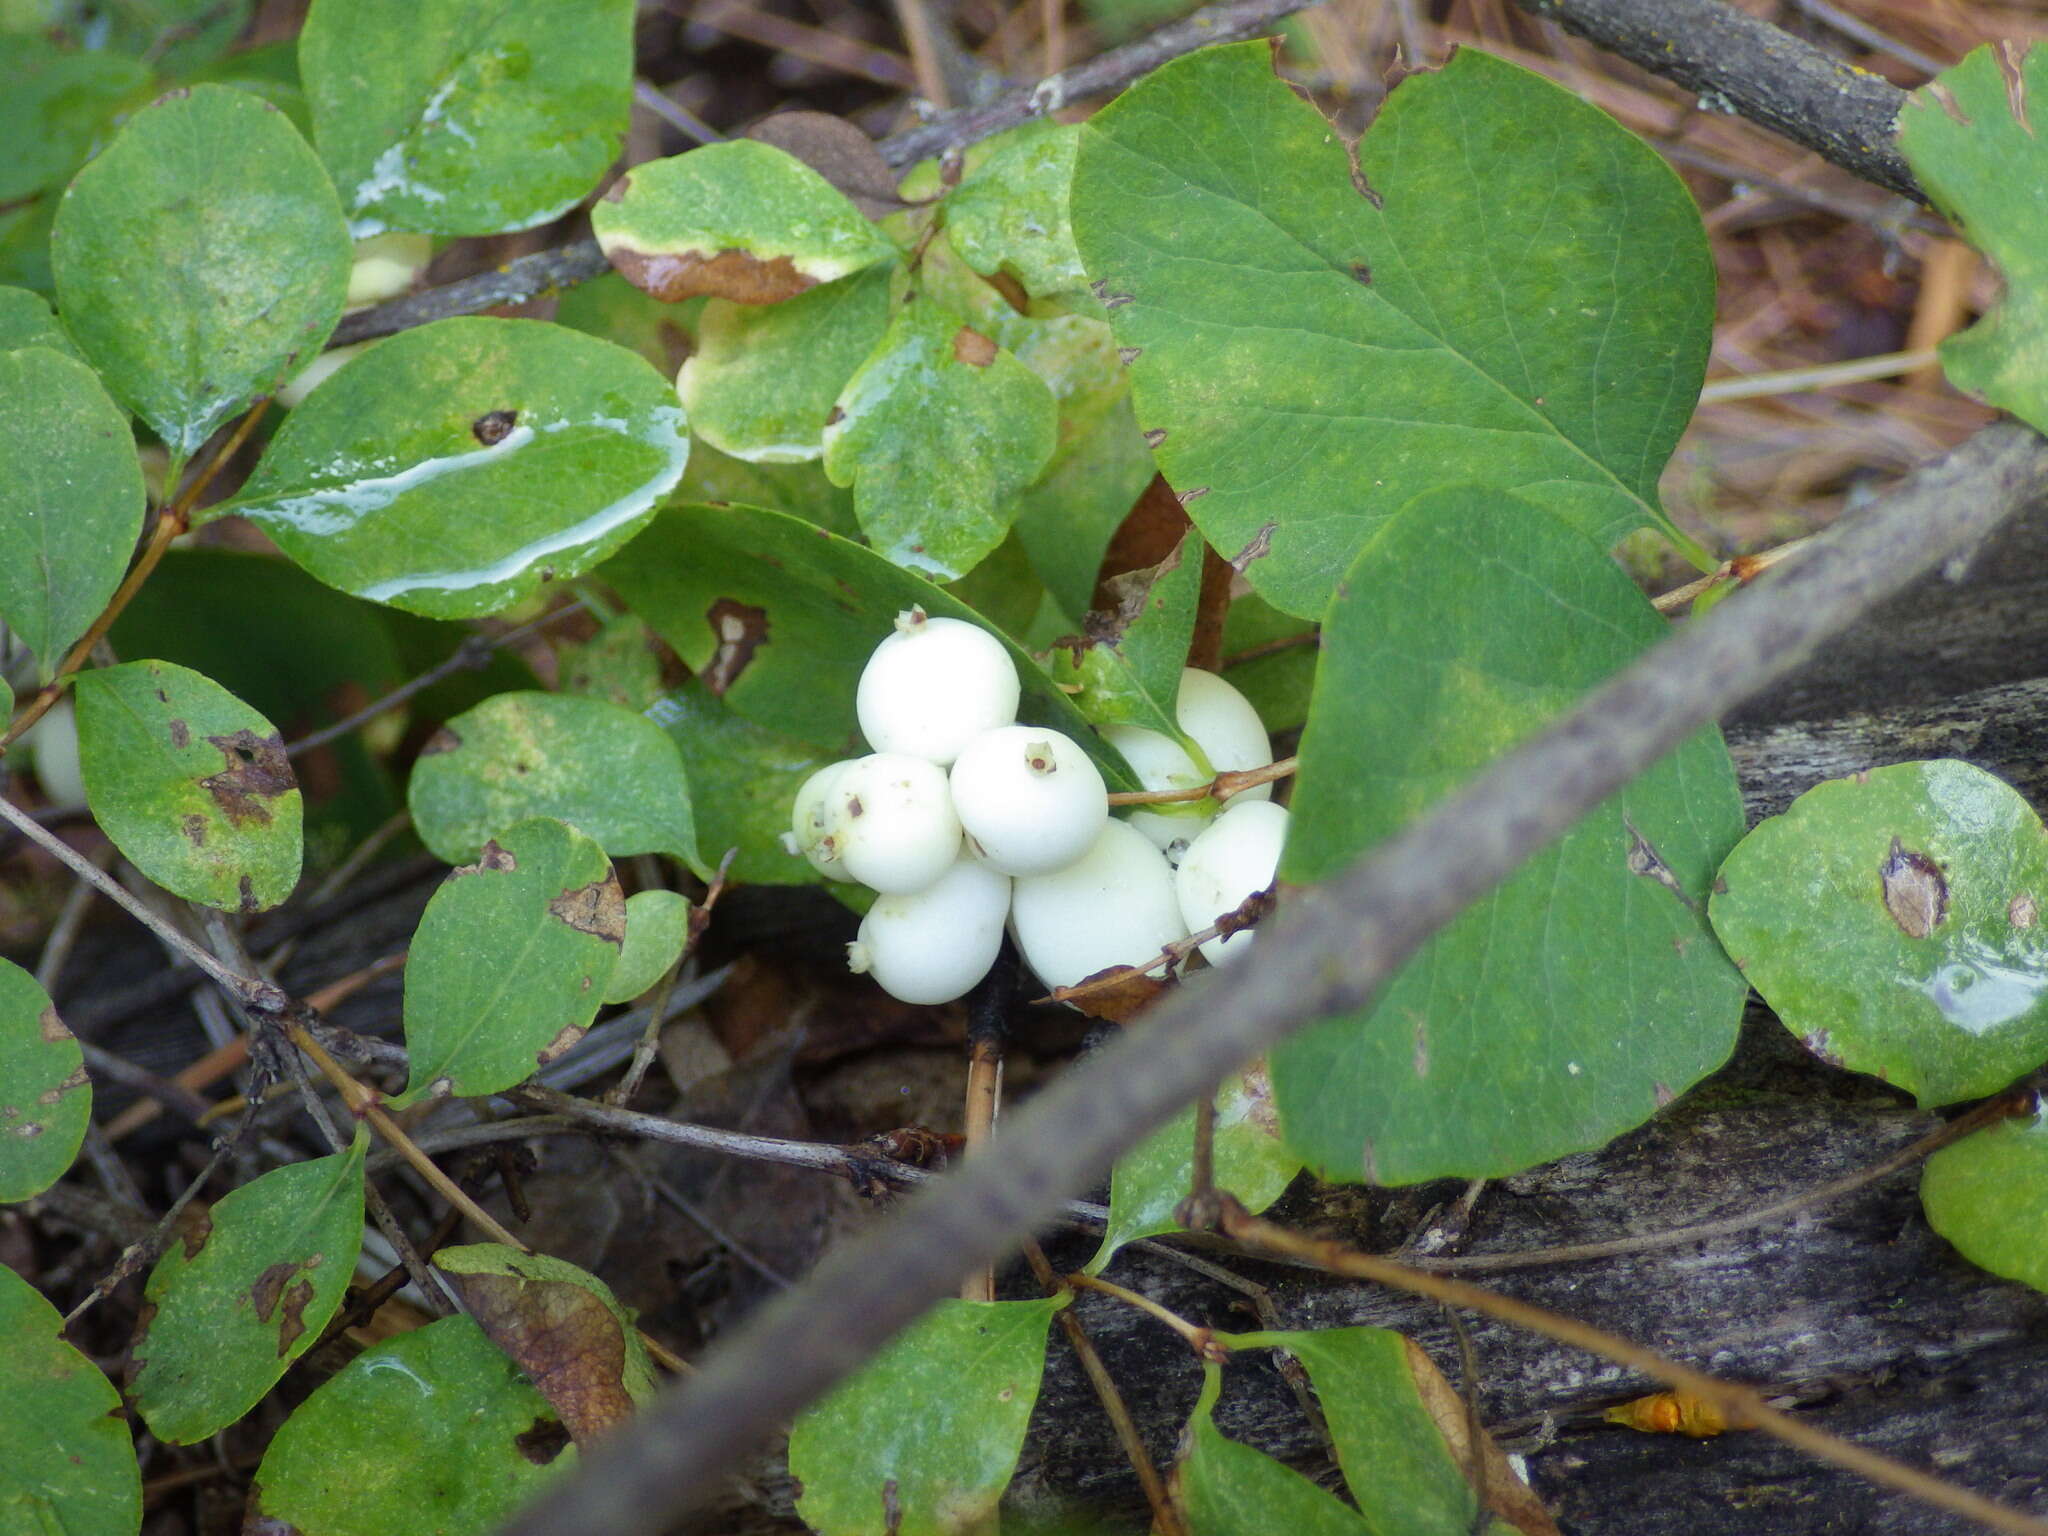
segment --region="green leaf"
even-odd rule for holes
[[[1234,1536],[1253,1531],[1286,1531],[1292,1536],[1379,1536],[1358,1513],[1333,1495],[1267,1455],[1222,1435],[1212,1417],[1222,1381],[1219,1367],[1206,1364],[1203,1390],[1183,1437],[1188,1448],[1173,1476],[1193,1536]]]
[[[1286,1138],[1322,1176],[1396,1184],[1449,1175],[1494,1176],[1607,1143],[1720,1064],[1731,1051],[1746,989],[1706,926],[1706,888],[1744,821],[1733,770],[1717,732],[1707,729],[1649,771],[1439,933],[1367,1008],[1318,1023],[1276,1052],[1270,1065]],[[1481,488],[1457,487],[1425,495],[1395,516],[1345,575],[1328,616],[1280,876],[1293,884],[1327,879],[1549,721],[1662,637],[1667,627],[1621,571],[1583,536],[1529,505]]]
[[[831,484],[819,462],[776,464],[747,462],[725,455],[701,440],[693,442],[688,469],[673,499],[678,502],[732,503],[760,507],[792,515],[847,538],[858,540],[860,536],[851,491]]]
[[[668,733],[681,751],[695,796],[700,846],[722,856],[727,849],[737,849],[728,877],[739,884],[812,884],[821,878],[806,859],[788,854],[779,840],[789,829],[793,799],[806,778],[841,755],[759,726],[727,707],[695,678],[679,689],[665,694],[647,709],[647,715]]]
[[[943,1300],[827,1398],[798,1417],[789,1440],[789,1468],[802,1487],[797,1512],[821,1536],[955,1536],[991,1518],[1013,1473],[1040,1384],[1047,1327],[1066,1297],[995,1303]]]
[[[1972,1262],[1996,1274],[2048,1292],[2048,1117],[2037,1102],[2032,1116],[2002,1121],[1939,1151],[1928,1160],[1921,1185],[1922,1202],[1931,1226]]]
[[[635,894],[626,900],[626,932],[619,958],[602,1001],[607,1004],[625,1003],[649,991],[682,954],[688,941],[691,903],[679,893],[662,889],[649,889]]]
[[[639,354],[665,376],[673,376],[690,352],[705,301],[700,300],[668,305],[635,288],[616,272],[609,272],[562,292],[556,300],[555,323],[623,345]]]
[[[547,816],[571,823],[614,858],[659,851],[701,870],[691,815],[691,797],[680,754],[662,730],[639,714],[599,699],[538,692],[500,694],[451,721],[430,743],[414,767],[408,798],[417,831],[433,853],[453,864],[473,860],[486,841],[528,817]]]
[[[64,1536],[134,1536],[143,1516],[140,1475],[129,1429],[121,1418],[118,1392],[96,1366],[62,1337],[63,1321],[56,1309],[14,1271],[0,1266],[0,1530],[26,1533],[60,1533]]]
[[[1033,659],[982,616],[933,584],[860,546],[795,518],[746,506],[672,506],[619,557],[604,567],[604,576],[726,706],[765,728],[847,757],[858,751],[854,701],[859,675],[900,612],[919,605],[931,616],[962,619],[998,635],[1018,668],[1022,688],[1021,721],[1059,728],[1089,749],[1112,790],[1136,787],[1127,769]]]
[[[2029,118],[2029,92],[2037,103],[2048,98],[2048,53],[2002,41],[1978,48],[1909,97],[1898,118],[1899,147],[1934,204],[1976,248],[1995,261],[2004,279],[2004,298],[1975,325],[1941,342],[1940,359],[1950,383],[2039,427],[2048,426],[2048,370],[2041,361],[2048,336],[2048,231],[2036,199],[2014,195],[2014,188],[2037,186],[2048,173],[2048,157]]]
[[[1713,271],[1696,207],[1670,167],[1603,113],[1540,77],[1470,49],[1399,84],[1357,148],[1358,180],[1336,129],[1273,72],[1267,42],[1211,48],[1161,67],[1084,126],[1071,199],[1076,241],[1132,365],[1138,421],[1202,531],[1275,606],[1314,619],[1373,529],[1423,490],[1463,480],[1519,492],[1604,544],[1645,523],[1679,538],[1658,507],[1655,482],[1691,412],[1706,362],[1713,307]]]
[[[0,162],[0,204],[15,202],[62,185],[81,164],[118,111],[136,102],[149,85],[150,73],[140,62],[101,50],[65,51],[33,31],[0,33],[0,77],[9,83],[0,96],[0,139],[9,149]]]
[[[552,1407],[572,1439],[580,1446],[614,1427],[654,1395],[657,1381],[631,1314],[600,1279],[566,1261],[494,1243],[441,1248],[433,1257],[434,1266],[449,1276],[464,1307],[496,1345],[518,1365]]]
[[[1215,1185],[1231,1192],[1252,1212],[1263,1211],[1287,1189],[1302,1163],[1280,1139],[1280,1127],[1272,1105],[1271,1085],[1263,1067],[1256,1065],[1228,1078],[1218,1092],[1213,1152]],[[1109,1218],[1101,1246],[1087,1268],[1098,1274],[1120,1247],[1142,1237],[1179,1230],[1174,1208],[1190,1193],[1195,1111],[1191,1107],[1118,1160],[1113,1173]]]
[[[0,353],[32,347],[48,348],[82,360],[74,342],[41,295],[25,288],[0,287]]]
[[[34,653],[47,675],[96,618],[121,581],[141,531],[147,494],[128,422],[86,364],[44,346],[25,350],[0,352],[0,617]]]
[[[257,1475],[247,1506],[252,1527],[262,1518],[283,1522],[302,1536],[488,1536],[549,1482],[576,1464],[576,1453],[547,1403],[470,1317],[443,1318],[370,1347],[314,1392],[275,1434]]]
[[[131,118],[111,144],[81,172],[64,195],[53,233],[52,260],[64,323],[111,390],[161,437],[176,459],[188,458],[225,418],[276,387],[318,353],[342,312],[352,249],[334,192],[313,152],[281,113],[249,93],[217,84],[170,93]]]
[[[474,1097],[510,1088],[577,1043],[593,1019],[620,952],[626,924],[623,894],[599,844],[558,820],[537,817],[518,823],[484,844],[477,863],[454,870],[429,902],[415,936],[405,974],[405,1024],[412,1069],[400,1105],[438,1096]]]
[[[1113,579],[1117,608],[1093,621],[1081,647],[1054,651],[1051,668],[1055,681],[1080,688],[1074,699],[1085,715],[1099,725],[1133,725],[1181,740],[1176,704],[1192,638],[1201,583],[1204,547],[1199,533],[1189,532],[1164,562]]]
[[[1089,610],[1097,574],[1112,537],[1155,474],[1152,457],[1137,428],[1128,393],[1102,412],[1072,422],[1062,415],[1062,441],[1048,469],[1018,497],[1015,532],[1054,599],[1073,623]]]
[[[555,648],[558,680],[563,692],[601,701],[635,712],[644,711],[663,691],[662,671],[665,648],[637,615],[625,614],[606,622],[585,642],[558,641]]]
[[[689,451],[683,418],[669,384],[639,357],[611,343],[542,322],[475,317],[443,320],[384,340],[349,363],[291,413],[240,496],[212,512],[240,511],[318,579],[355,595],[442,619],[480,616],[528,599],[547,583],[577,576],[628,540],[681,477]]]
[[[173,894],[211,906],[250,913],[277,906],[298,881],[303,849],[301,796],[279,734],[266,718],[204,675],[165,661],[137,661],[81,674],[75,684],[80,760],[89,804],[100,827],[147,877]]]
[[[875,349],[841,391],[825,434],[825,470],[835,483],[853,486],[857,516],[870,542],[892,561],[943,580],[957,579],[1003,541],[1016,512],[1011,499],[1042,471],[1057,443],[1057,403],[1042,381],[1016,357],[936,303],[916,297],[898,314]]]
[[[705,294],[755,304],[780,302],[895,256],[895,246],[819,173],[779,148],[747,138],[714,144],[633,167],[591,210],[592,229],[609,261],[637,287],[670,302]]]
[[[130,1388],[137,1407],[156,1436],[171,1443],[193,1444],[243,1416],[314,1342],[339,1307],[353,1272],[361,1242],[367,1133],[360,1125],[349,1150],[272,1170],[229,1194],[185,1228],[153,1270],[146,1286],[144,1312],[133,1348],[137,1373]]]
[[[561,216],[593,187],[618,153],[628,122],[632,61],[633,0],[589,0],[567,7],[544,0],[510,0],[481,11],[464,0],[315,0],[299,39],[299,61],[320,153],[339,188],[358,237],[390,229],[473,236],[527,228]]]
[[[59,1018],[49,998],[29,972],[0,959],[0,1204],[26,1200],[54,1183],[73,1163],[90,1119],[92,1092],[79,1045]]]
[[[1225,622],[1223,653],[1226,660],[1285,641],[1304,641],[1250,656],[1226,667],[1223,676],[1249,700],[1273,734],[1301,728],[1307,721],[1319,653],[1313,625],[1275,608],[1254,593],[1245,593],[1232,600]]]
[[[228,50],[249,21],[254,0],[124,0],[121,5],[98,12],[95,41],[151,62],[162,77],[189,81],[195,71],[203,69]]]
[[[1005,269],[1016,277],[1031,296],[1040,298],[1084,288],[1087,279],[1068,218],[1069,193],[1080,136],[1080,127],[1038,118],[993,140],[988,153],[944,199],[946,233],[962,257],[978,272],[988,276]]]
[[[1752,831],[1723,864],[1710,909],[1721,943],[1785,1025],[1821,1058],[1856,1071],[1875,1073],[1930,1106],[1991,1094],[2048,1057],[2048,944],[2039,925],[2048,901],[2048,831],[2024,799],[1994,776],[1960,761],[1940,760],[1895,765],[1820,784]]]
[[[900,267],[893,263],[873,266],[772,305],[741,304],[715,297],[706,302],[698,331],[698,347],[677,375],[677,389],[693,431],[722,452],[750,462],[786,463],[822,458],[825,427],[843,387],[881,340],[889,324],[891,291]]]

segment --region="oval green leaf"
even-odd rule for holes
[[[141,1482],[130,1430],[120,1417],[120,1395],[96,1366],[62,1338],[63,1320],[53,1306],[14,1271],[0,1266],[0,1530],[28,1533],[60,1533],[64,1536],[135,1536],[142,1516]]]
[[[1711,904],[1712,921],[1729,954],[1789,1030],[1830,1063],[1881,1077],[1932,1107],[1995,1092],[2048,1057],[2048,940],[2039,923],[2048,903],[2048,832],[2026,801],[2002,781],[1962,761],[1939,760],[1895,765],[1816,786],[1749,834],[1723,864]]]
[[[1186,1450],[1174,1473],[1174,1484],[1192,1536],[1236,1536],[1249,1531],[1284,1531],[1297,1536],[1378,1536],[1377,1530],[1342,1500],[1266,1454],[1223,1435],[1214,1422],[1213,1413],[1221,1388],[1221,1370],[1206,1364],[1204,1388],[1183,1437]]]
[[[1323,1177],[1397,1184],[1445,1176],[1495,1176],[1607,1143],[1723,1062],[1732,1048],[1746,989],[1706,926],[1707,885],[1744,824],[1734,773],[1718,732],[1706,730],[1654,767],[1436,935],[1366,1009],[1320,1022],[1276,1051],[1270,1065],[1286,1138]],[[1482,488],[1453,488],[1422,497],[1392,519],[1347,574],[1329,611],[1280,875],[1292,884],[1327,880],[1657,642],[1667,626],[1616,565],[1582,535],[1530,505]]]
[[[1033,659],[984,617],[942,589],[860,545],[796,518],[744,505],[682,505],[669,508],[604,571],[605,576],[723,704],[757,724],[847,757],[858,752],[854,704],[859,675],[900,612],[919,605],[929,614],[968,621],[996,635],[1010,652],[1022,682],[1021,721],[1058,728],[1088,748],[1112,790],[1136,788],[1128,770]]]
[[[682,475],[689,451],[683,418],[670,385],[638,356],[615,344],[543,322],[473,317],[442,321],[391,337],[351,361],[291,413],[240,496],[212,511],[237,511],[262,527],[288,555],[322,581],[358,596],[439,618],[478,617],[531,597],[546,583],[577,576],[628,540]]]
[[[319,151],[339,188],[358,237],[393,230],[474,236],[526,228],[561,216],[593,187],[616,156],[628,124],[632,62],[633,0],[590,0],[568,7],[545,0],[510,0],[482,11],[463,0],[316,0],[299,38],[299,62]]]
[[[995,1303],[943,1300],[828,1397],[797,1418],[789,1440],[789,1470],[802,1486],[797,1512],[820,1536],[954,1536],[991,1519],[1015,1468],[1042,1375],[1047,1327],[1066,1297]]]
[[[342,1302],[361,1247],[367,1132],[359,1126],[353,1144],[342,1152],[273,1170],[234,1191],[186,1226],[151,1273],[133,1352],[137,1367],[130,1393],[151,1430],[163,1441],[192,1444],[238,1419],[269,1391],[293,1361],[313,1345]]]
[[[524,690],[495,696],[449,722],[430,742],[414,767],[407,796],[417,831],[433,853],[453,864],[474,860],[486,841],[528,817],[551,816],[575,826],[614,858],[653,852],[666,853],[704,874],[696,845],[690,792],[679,751],[662,729],[637,713],[600,699]]]
[[[314,1392],[276,1433],[259,1470],[247,1504],[251,1529],[267,1517],[304,1536],[487,1536],[549,1481],[575,1464],[577,1454],[544,1398],[469,1317],[447,1317],[374,1345]]]
[[[250,93],[220,84],[174,91],[130,119],[111,144],[78,175],[62,198],[53,233],[52,257],[61,314],[69,331],[113,392],[162,438],[176,460],[190,456],[231,413],[274,389],[319,351],[341,315],[353,251],[336,196],[317,157],[282,113]]]
[[[59,1018],[46,992],[26,970],[0,959],[0,1204],[26,1200],[54,1183],[73,1163],[90,1119],[92,1092],[79,1045]]]
[[[943,581],[958,579],[1003,541],[1016,514],[1014,497],[1046,467],[1058,442],[1058,406],[1048,386],[1016,356],[939,304],[915,297],[897,315],[873,351],[841,390],[824,435],[824,467],[834,483],[854,487],[856,515],[870,543],[893,562]]]
[[[75,687],[80,760],[89,806],[102,829],[144,874],[173,894],[214,907],[251,913],[279,905],[297,884],[303,851],[302,799],[280,736],[265,717],[201,674],[169,662],[139,661],[80,674]]]
[[[1921,1201],[1932,1226],[1970,1261],[1993,1273],[2048,1292],[2048,1115],[2037,1100],[2031,1116],[1999,1122],[1935,1153],[1928,1161],[1921,1185]]]
[[[688,942],[692,906],[686,898],[673,891],[654,889],[636,893],[626,900],[626,933],[619,958],[602,1000],[604,1004],[626,1003],[651,989],[682,954]]]
[[[1213,1154],[1215,1187],[1229,1190],[1249,1211],[1263,1211],[1284,1192],[1301,1167],[1301,1159],[1283,1143],[1265,1068],[1256,1065],[1228,1078],[1217,1093]],[[1112,1176],[1109,1218],[1100,1249],[1088,1265],[1089,1273],[1099,1273],[1122,1245],[1146,1236],[1181,1230],[1174,1210],[1190,1193],[1195,1113],[1191,1107],[1118,1160]]]
[[[1658,507],[1656,481],[1694,406],[1709,347],[1715,282],[1700,218],[1688,193],[1666,163],[1602,112],[1540,77],[1471,49],[1399,84],[1358,146],[1356,170],[1334,126],[1275,74],[1265,41],[1209,49],[1163,66],[1083,127],[1071,208],[1079,249],[1133,368],[1138,422],[1204,535],[1277,607],[1314,619],[1373,528],[1420,492],[1465,480],[1516,491],[1604,544],[1645,523],[1678,536]]]
[[[28,289],[16,287],[0,287],[0,353],[32,347],[47,348],[81,360],[75,344],[42,295]]]
[[[120,583],[141,531],[147,494],[127,418],[106,393],[91,367],[40,344],[24,350],[0,352],[0,617],[36,655],[45,673],[53,673],[67,648],[85,632]]]
[[[454,870],[430,900],[415,935],[405,973],[404,1025],[411,1062],[409,1085],[396,1103],[409,1104],[429,1095],[467,1097],[494,1093],[519,1083],[580,1040],[595,1014],[624,940],[625,908],[621,890],[599,843],[557,820],[538,817],[518,823],[484,844],[477,863]]]
[[[591,210],[592,228],[609,261],[634,285],[670,303],[704,294],[751,304],[778,303],[892,257],[896,248],[824,177],[782,149],[748,138],[714,144],[633,167]]]

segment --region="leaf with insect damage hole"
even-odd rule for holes
[[[1262,1211],[1283,1193],[1303,1165],[1282,1140],[1268,1076],[1262,1062],[1232,1075],[1218,1089],[1213,1147],[1215,1186],[1229,1191],[1252,1212]],[[1174,1209],[1190,1193],[1194,1136],[1194,1111],[1191,1107],[1120,1158],[1113,1171],[1109,1217],[1101,1246],[1087,1268],[1099,1274],[1122,1245],[1147,1236],[1180,1230]]]
[[[149,1277],[133,1352],[136,1363],[130,1394],[153,1433],[170,1443],[193,1444],[243,1416],[316,1340],[339,1306],[355,1267],[361,1243],[367,1131],[360,1126],[349,1149],[276,1169],[253,1180],[187,1220]]]
[[[146,876],[175,895],[222,909],[251,913],[274,907],[289,895],[299,877],[302,855],[302,799],[280,736],[265,717],[200,673],[167,661],[136,661],[80,674],[75,686],[80,762],[89,806],[101,828]]]
[[[1048,665],[1056,683],[1077,688],[1074,698],[1081,711],[1097,725],[1134,725],[1181,741],[1176,702],[1193,635],[1203,567],[1203,540],[1191,530],[1172,553],[1159,564],[1112,578],[1116,608],[1089,613],[1078,644],[1055,646]]]
[[[1996,1274],[2048,1292],[2048,1116],[2037,1095],[2030,1113],[1982,1129],[1939,1151],[1927,1160],[1920,1197],[1931,1226],[1972,1262]]]
[[[494,1343],[517,1364],[550,1405],[575,1444],[583,1445],[617,1425],[655,1394],[655,1375],[630,1314],[601,1280],[574,1265],[542,1254],[526,1254],[503,1244],[485,1243],[440,1249],[433,1265],[447,1275],[463,1305]]]
[[[832,1393],[798,1418],[789,1437],[789,1468],[803,1489],[796,1508],[802,1519],[825,1536],[954,1536],[991,1520],[1016,1466],[1044,1367],[1046,1330],[1067,1297],[994,1303],[943,1300]]]
[[[546,1401],[470,1317],[446,1317],[373,1345],[315,1390],[275,1434],[249,1495],[247,1532],[259,1536],[486,1536],[579,1459],[566,1431]]]
[[[708,878],[697,851],[690,792],[680,753],[663,730],[632,710],[598,699],[533,691],[499,694],[452,720],[428,742],[413,770],[407,797],[417,831],[433,853],[451,863],[473,862],[486,841],[528,817],[551,816],[575,826],[615,859],[643,853],[666,853]]]
[[[689,450],[684,420],[669,383],[639,356],[611,342],[538,321],[466,317],[435,322],[381,341],[350,362],[290,413],[246,486],[207,515],[237,512],[259,525],[295,561],[323,582],[349,593],[436,618],[474,618],[530,598],[548,584],[577,576],[629,540],[683,474]]]
[[[431,1096],[469,1097],[498,1092],[522,1081],[579,1041],[599,1007],[625,937],[625,902],[617,880],[598,842],[558,820],[534,816],[485,841],[476,863],[453,870],[431,899],[416,932],[405,974],[404,1017],[411,1067],[407,1089],[394,1103],[409,1104]]]
[[[1710,727],[1653,767],[1435,935],[1366,1008],[1317,1023],[1273,1052],[1271,1071],[1286,1138],[1323,1177],[1399,1184],[1446,1176],[1497,1176],[1610,1141],[1722,1063],[1733,1047],[1746,989],[1706,924],[1707,884],[1744,824],[1727,749]],[[1616,565],[1563,521],[1496,491],[1464,486],[1423,495],[1385,524],[1340,583],[1327,618],[1280,876],[1296,885],[1329,879],[1564,711],[1662,637],[1668,627]]]
[[[317,0],[299,38],[299,64],[312,114],[314,137],[359,237],[390,229],[470,236],[527,228],[560,216],[592,189],[618,153],[629,121],[634,7],[630,0],[589,0],[567,7],[545,0],[507,0],[482,10],[464,0]]]
[[[1991,774],[1958,760],[1897,764],[1818,785],[1750,832],[1722,866],[1709,911],[1720,941],[1788,1030],[1829,1063],[1878,1075],[1932,1107],[1995,1092],[2048,1057],[2048,933],[2040,924],[2048,903],[2048,831],[2023,797]]]
[[[854,703],[860,673],[899,613],[920,606],[931,616],[960,619],[997,635],[1017,666],[1022,688],[1019,720],[1054,727],[1085,745],[1112,790],[1136,788],[1130,772],[1032,657],[985,617],[943,589],[866,548],[794,517],[747,506],[681,504],[666,509],[646,532],[604,568],[604,576],[695,673],[698,684],[746,720],[843,757],[859,753]],[[705,846],[730,846],[706,835]]]
[[[751,140],[730,140],[633,167],[591,210],[592,228],[609,261],[637,287],[670,302],[705,294],[747,304],[775,304],[893,257],[897,248],[820,174],[781,148]]]
[[[110,145],[82,170],[62,198],[52,235],[52,262],[63,323],[112,391],[162,438],[177,462],[189,457],[224,420],[258,396],[269,394],[319,352],[341,314],[353,252],[336,196],[317,158],[283,114],[251,93],[219,84],[172,91],[130,119]]]
[[[2003,39],[1974,51],[1910,96],[1898,117],[1899,147],[1933,202],[1971,245],[1995,261],[2004,280],[2003,298],[1973,326],[1941,342],[1940,359],[1950,383],[2043,429],[2048,422],[2048,221],[2037,198],[2014,196],[2014,187],[2038,187],[2048,175],[2048,153],[2031,118],[2040,114],[2048,127],[2048,51]]]
[[[47,994],[28,971],[0,959],[0,1204],[26,1200],[54,1183],[73,1164],[90,1118],[92,1091],[78,1043],[59,1018]]]
[[[64,1536],[134,1536],[141,1521],[142,1496],[136,1455],[116,1390],[96,1366],[62,1337],[63,1320],[54,1307],[14,1271],[0,1266],[0,1530],[28,1533],[60,1533]]]
[[[1215,548],[1238,561],[1260,595],[1297,616],[1319,618],[1336,580],[1377,526],[1422,491],[1468,480],[1518,492],[1605,545],[1645,524],[1681,538],[1657,504],[1657,479],[1695,405],[1711,338],[1713,271],[1697,208],[1672,169],[1607,115],[1540,77],[1469,48],[1393,90],[1352,159],[1333,125],[1274,73],[1267,43],[1208,48],[1163,66],[1084,125],[1070,204],[1078,246],[1132,366],[1138,422],[1152,438],[1159,465]]]
[[[698,346],[677,375],[677,390],[694,432],[721,452],[754,463],[794,463],[822,458],[826,425],[841,390],[881,340],[889,324],[892,292],[901,264],[875,265],[773,305],[751,305],[715,298],[707,301],[697,330]]]
[[[663,889],[649,889],[634,894],[626,900],[626,937],[603,1000],[606,1004],[627,1003],[654,988],[666,971],[682,956],[690,940],[691,904],[682,894]]]
[[[45,676],[54,673],[66,650],[83,635],[120,584],[142,527],[146,491],[129,423],[86,364],[43,344],[0,353],[0,620],[34,652]]]

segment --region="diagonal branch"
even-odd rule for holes
[[[1679,630],[1556,723],[1286,913],[1246,962],[1166,1001],[1148,1029],[1124,1037],[1045,1089],[1013,1119],[998,1156],[975,1158],[862,1238],[833,1252],[805,1284],[779,1297],[709,1357],[702,1375],[649,1407],[508,1528],[516,1536],[575,1529],[629,1534],[663,1529],[711,1488],[736,1457],[845,1376],[976,1266],[996,1259],[1131,1144],[1241,1064],[1319,1017],[1361,1006],[1427,938],[1593,808],[1722,712],[1792,670],[1860,615],[2024,507],[2048,500],[2048,442],[2024,426],[2002,422],[1920,472],[1872,510],[1839,525],[1765,579]]]

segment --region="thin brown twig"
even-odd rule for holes
[[[1732,581],[1744,585],[1806,546],[1814,535],[1809,535],[1754,555],[1742,555],[1731,558],[1715,570],[1660,595],[1652,600],[1652,606],[1660,613],[1671,613],[1695,601],[1707,591]]]
[[[1257,768],[1220,772],[1208,783],[1187,788],[1151,791],[1112,792],[1106,797],[1111,807],[1136,806],[1193,802],[1211,798],[1223,802],[1250,789],[1291,776],[1298,770],[1298,757],[1290,756]]]
[[[1066,1284],[1076,1288],[1093,1290],[1112,1297],[1161,1322],[1180,1336],[1198,1358],[1211,1363],[1220,1363],[1229,1356],[1229,1348],[1218,1340],[1214,1330],[1191,1323],[1163,1305],[1135,1291],[1084,1272],[1075,1272],[1062,1277]]]

